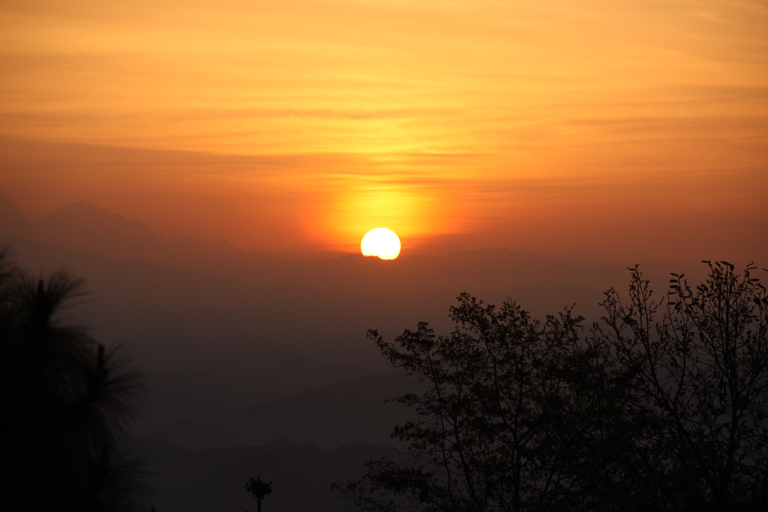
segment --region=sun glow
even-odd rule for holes
[[[390,260],[397,258],[401,249],[401,244],[397,235],[392,231],[386,228],[375,228],[367,233],[363,238],[361,244],[361,251],[364,256],[375,256],[381,259]]]

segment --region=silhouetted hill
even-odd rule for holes
[[[195,445],[224,446],[234,439],[248,443],[247,433],[262,427],[264,437],[276,436],[275,425],[286,425],[291,439],[337,444],[352,439],[343,429],[357,421],[376,436],[388,434],[390,426],[366,421],[380,413],[375,410],[363,411],[350,406],[344,414],[322,416],[321,398],[295,397],[301,390],[389,370],[386,362],[364,334],[373,327],[390,339],[426,320],[440,334],[452,330],[447,313],[459,292],[467,291],[490,303],[498,303],[510,296],[539,318],[575,303],[577,313],[595,317],[605,287],[625,284],[626,270],[611,282],[612,269],[563,259],[548,259],[504,249],[462,251],[441,255],[403,257],[391,262],[353,255],[302,260],[259,257],[232,248],[236,258],[226,256],[228,248],[205,242],[163,238],[143,224],[86,203],[71,204],[38,221],[28,221],[7,195],[0,195],[0,229],[21,231],[21,235],[0,235],[0,246],[11,246],[21,264],[33,271],[63,267],[86,280],[93,300],[78,311],[94,328],[94,336],[109,344],[125,342],[125,351],[148,376],[150,393],[140,412],[145,429],[167,428],[168,436],[177,436]],[[255,413],[224,418],[223,413],[280,397],[288,401],[263,404],[271,420],[258,427]],[[172,428],[169,422],[208,417],[187,428]],[[317,437],[309,437],[309,418],[315,418]],[[325,410],[335,410],[332,402],[326,402]]]
[[[625,268],[589,263],[564,256],[547,256],[503,248],[456,251],[447,254],[417,255],[406,251],[395,261],[384,261],[355,254],[298,259],[256,251],[245,251],[225,242],[211,242],[186,238],[163,237],[138,220],[129,220],[118,214],[89,203],[77,203],[59,208],[40,220],[29,220],[6,194],[0,198],[0,211],[8,211],[0,225],[0,234],[76,251],[84,251],[120,260],[135,259],[212,275],[227,276],[247,283],[264,286],[292,286],[373,296],[414,293],[437,290],[455,295],[463,291],[479,295],[485,291],[528,287],[544,281],[573,284],[599,292],[626,279]]]
[[[43,218],[35,220],[29,219],[16,205],[8,194],[0,192],[0,233],[24,239],[71,250],[84,251],[117,259],[140,259],[155,263],[177,266],[192,270],[209,269],[214,265],[255,259],[256,253],[244,251],[227,242],[212,242],[187,238],[163,237],[139,220],[130,220],[121,215],[87,202],[78,202],[58,208]]]
[[[118,256],[122,258],[138,258],[149,248],[159,248],[165,240],[139,220],[129,220],[105,208],[101,208],[86,202],[78,202],[57,209],[45,217],[35,222],[38,239],[49,244],[70,249],[81,250],[112,256]]]
[[[142,421],[161,424],[175,418],[205,416],[249,405],[260,399],[290,396],[306,388],[383,370],[388,367],[374,345],[364,337],[368,328],[378,328],[391,337],[424,318],[432,319],[437,326],[447,327],[447,308],[452,296],[430,293],[385,297],[363,297],[353,294],[294,287],[258,287],[231,278],[211,276],[135,260],[115,260],[87,252],[62,249],[0,235],[0,246],[11,246],[22,264],[33,270],[65,267],[75,275],[85,278],[92,298],[78,312],[93,328],[98,339],[109,344],[126,342],[125,351],[149,377],[150,394],[141,409]]]
[[[250,476],[259,476],[273,482],[273,492],[264,501],[264,509],[285,512],[341,512],[345,507],[330,487],[333,482],[356,478],[362,473],[364,461],[390,454],[392,449],[384,446],[368,445],[349,445],[330,450],[307,444],[295,444],[280,440],[254,447],[207,450],[186,450],[165,441],[138,439],[129,442],[134,454],[146,458],[148,493],[144,501],[146,511],[151,505],[161,512],[198,512],[255,510],[255,503],[243,486]]]
[[[387,373],[363,376],[309,389],[292,397],[274,400],[262,401],[244,409],[212,417],[174,421],[156,428],[145,428],[137,433],[143,437],[152,437],[172,439],[178,444],[191,448],[216,448],[253,445],[260,440],[281,437],[294,442],[310,442],[330,447],[353,443],[373,443],[386,444],[394,426],[410,419],[413,415],[409,409],[395,403],[385,403],[396,395],[416,390],[418,386],[399,374]]]
[[[290,396],[306,388],[387,369],[386,363],[364,333],[370,328],[377,329],[389,339],[425,320],[439,332],[446,333],[452,328],[447,314],[458,292],[434,290],[373,295],[290,286],[257,286],[232,277],[211,275],[135,259],[115,259],[84,251],[70,250],[0,235],[0,246],[12,246],[21,263],[32,270],[65,267],[78,276],[85,278],[93,300],[79,311],[94,328],[94,336],[107,343],[126,342],[126,351],[148,375],[152,392],[142,410],[145,422],[160,423],[187,417],[208,416],[251,404],[260,399]],[[509,296],[540,317],[575,302],[579,313],[594,311],[603,293],[593,289],[555,281],[515,288],[498,285],[489,292],[469,290],[488,302],[498,302]]]
[[[11,196],[0,190],[0,233],[18,237],[22,237],[26,234],[31,234],[32,222],[18,207],[13,200]]]

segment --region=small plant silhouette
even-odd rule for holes
[[[261,512],[261,505],[264,498],[272,492],[272,481],[266,482],[259,477],[255,478],[251,476],[245,485],[246,490],[252,495],[257,502],[257,512]]]

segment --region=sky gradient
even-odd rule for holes
[[[136,0],[132,2],[1,0],[0,17],[0,189],[9,193],[29,216],[38,217],[73,201],[89,201],[145,223],[162,234],[228,241],[245,248],[300,252],[356,252],[364,232],[383,225],[399,233],[404,254],[488,246],[549,253],[564,253],[619,262],[697,260],[702,258],[763,259],[768,250],[768,5],[763,1],[484,1],[314,0],[250,1]]]

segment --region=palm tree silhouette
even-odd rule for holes
[[[85,294],[84,283],[59,270],[46,277],[32,278],[8,262],[8,250],[0,251],[0,409],[5,419],[0,427],[3,477],[0,489],[0,500],[14,510],[109,511],[125,510],[134,496],[135,464],[120,462],[118,443],[125,430],[126,423],[135,410],[135,400],[141,387],[138,376],[118,353],[107,351],[90,337],[84,327],[73,322],[71,310]]]
[[[257,512],[261,512],[261,505],[265,496],[270,494],[272,490],[272,481],[266,482],[262,481],[260,477],[254,478],[251,476],[245,486],[247,491],[252,495],[257,502]]]

